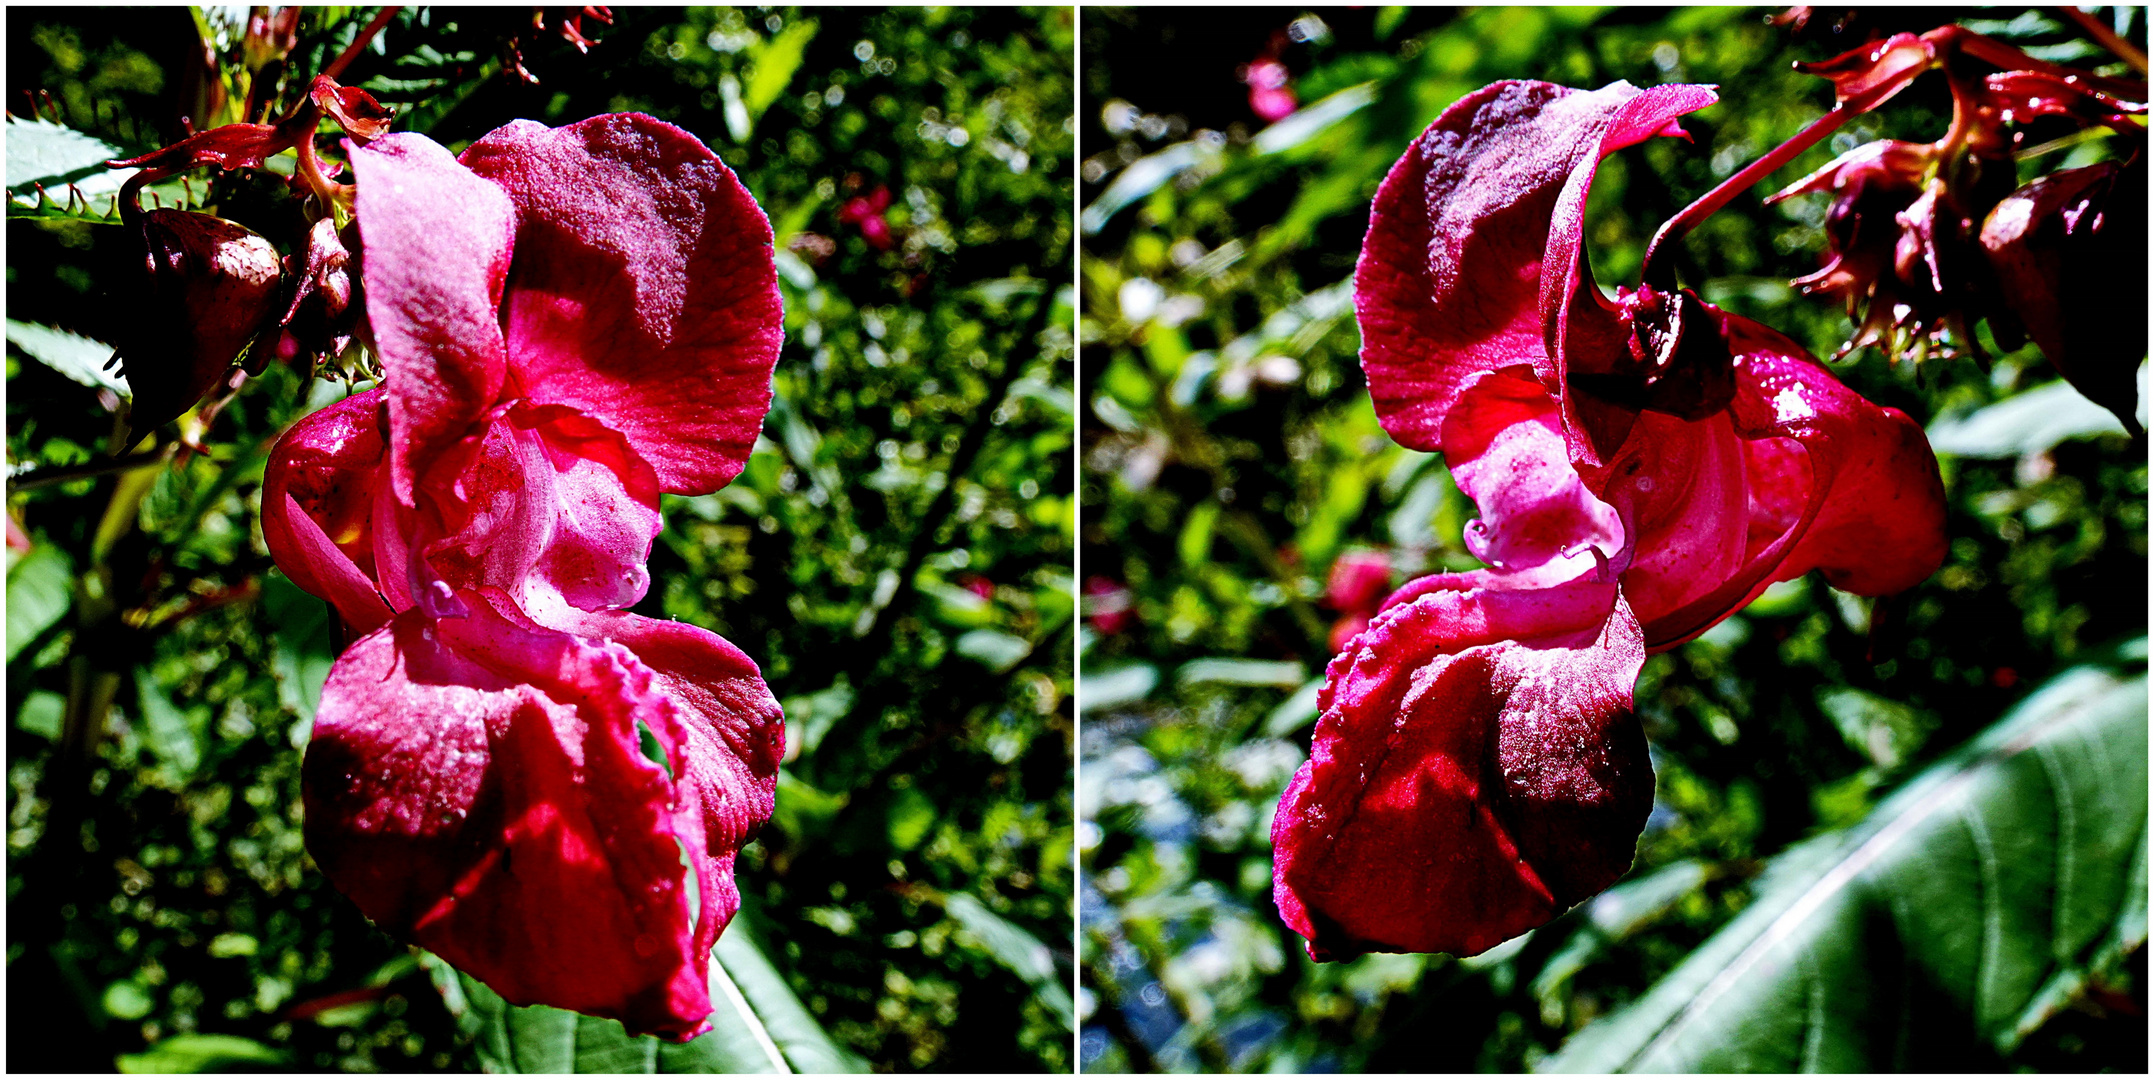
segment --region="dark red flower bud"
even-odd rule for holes
[[[157,209],[141,216],[141,279],[138,295],[146,302],[138,314],[123,319],[116,334],[124,373],[133,391],[130,440],[184,413],[215,385],[265,320],[274,314],[281,278],[277,251],[269,242],[241,225],[205,214]]]
[[[2137,435],[2137,367],[2147,353],[2146,168],[2143,156],[2126,166],[2111,162],[2056,173],[2034,181],[2000,201],[1984,222],[1980,235],[2010,317],[1993,312],[1990,321],[2002,344],[2023,328],[2070,383],[2085,396],[2113,412]]]
[[[299,6],[255,8],[248,22],[243,44],[246,67],[251,71],[258,71],[271,62],[281,60],[288,55],[297,44],[298,28],[303,9]]]
[[[287,259],[287,270],[293,277],[292,295],[278,324],[289,331],[297,343],[298,353],[314,364],[343,352],[363,307],[355,302],[361,280],[354,256],[331,218],[323,218],[312,226],[304,253]],[[347,225],[352,241],[356,245],[356,229]]]

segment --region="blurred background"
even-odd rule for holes
[[[1761,9],[1083,9],[1080,168],[1082,610],[1080,822],[1081,1068],[1115,1070],[1882,1070],[2145,1070],[2146,454],[2111,416],[2072,392],[2033,346],[1990,357],[1894,364],[1867,348],[1831,366],[1845,383],[1927,426],[1949,487],[1951,555],[1929,582],[1885,604],[1837,592],[1814,578],[1783,583],[1697,641],[1648,660],[1636,696],[1658,770],[1657,802],[1626,880],[1547,926],[1475,958],[1382,954],[1318,966],[1273,909],[1269,828],[1277,797],[1307,754],[1323,666],[1388,591],[1418,574],[1472,567],[1460,531],[1475,512],[1436,457],[1399,448],[1378,428],[1357,362],[1351,279],[1375,186],[1406,146],[1450,101],[1495,79],[1719,83],[1721,103],[1683,120],[1693,140],[1654,139],[1603,164],[1586,219],[1597,280],[1634,284],[1646,241],[1659,222],[1832,107],[1830,84],[1790,70],[1886,34],[1958,21],[2054,62],[2138,76],[2055,13],[2015,8],[1765,12]],[[1677,261],[1684,284],[1831,357],[1852,330],[1837,301],[1799,296],[1787,283],[1823,261],[1825,195],[1762,206],[1764,194],[1877,137],[1935,140],[1949,124],[1951,98],[1934,74],[1833,136],[1689,235]],[[2092,137],[2023,154],[2020,179],[2129,153],[2126,140]],[[2100,9],[2095,18],[2144,49],[2143,9]]]
[[[403,8],[343,74],[452,151],[515,117],[564,124],[609,111],[643,111],[693,131],[737,171],[775,226],[787,329],[766,431],[742,477],[713,496],[667,500],[643,614],[684,619],[722,634],[756,659],[787,713],[789,746],[773,820],[739,860],[744,905],[720,957],[787,1060],[797,1070],[1065,1071],[1071,1066],[1073,491],[1072,463],[1073,17],[1069,9],[770,9],[661,9]],[[746,1068],[720,1050],[625,1040],[618,1024],[512,1009],[374,930],[313,868],[301,846],[298,765],[333,646],[324,606],[275,572],[259,537],[257,497],[266,449],[286,424],[347,391],[271,364],[221,411],[194,452],[115,475],[102,462],[124,386],[99,369],[138,299],[110,292],[126,231],[106,218],[115,186],[97,161],[149,151],[245,100],[246,75],[287,107],[381,8],[307,8],[292,42],[273,48],[247,33],[248,8],[26,9],[8,12],[8,1066],[14,1070]],[[274,176],[198,172],[161,195],[242,221],[289,250],[304,222]]]

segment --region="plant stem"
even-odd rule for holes
[[[1900,91],[1928,67],[1916,67],[1839,104],[1796,135],[1725,180],[1666,221],[1650,241],[1643,264],[1642,281],[1666,292],[1676,287],[1673,270],[1662,255],[1668,241],[1679,238],[1744,191],[1765,178],[1863,112],[1868,111]]]
[[[2068,5],[2055,8],[2098,43],[2122,59],[2140,73],[2145,74],[2149,71],[2147,54],[2131,44],[2091,14]]]
[[[169,454],[172,447],[168,446],[127,456],[82,464],[30,470],[8,479],[7,487],[10,494],[41,488],[78,479],[126,471],[143,465],[155,463]]]

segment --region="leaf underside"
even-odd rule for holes
[[[2048,683],[1974,741],[1918,775],[1856,827],[1807,840],[1772,861],[1750,906],[1633,1005],[1580,1031],[1543,1072],[1731,1072],[1996,1070],[2029,1034],[2146,939],[2147,679],[2080,667]]]

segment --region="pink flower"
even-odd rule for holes
[[[1275,900],[1318,960],[1370,951],[1479,952],[1550,919],[1622,875],[1652,802],[1653,778],[1630,695],[1644,656],[1694,638],[1777,582],[1820,568],[1836,587],[1873,596],[1912,587],[1942,563],[1942,484],[1922,431],[1903,414],[1864,402],[1784,336],[1696,299],[1647,287],[1605,300],[1582,260],[1583,208],[1599,159],[1653,135],[1682,135],[1675,118],[1712,102],[1708,87],[1613,85],[1590,94],[1536,82],[1504,82],[1466,96],[1431,125],[1380,186],[1356,280],[1364,366],[1381,423],[1402,445],[1443,453],[1460,487],[1482,509],[1465,542],[1490,569],[1423,578],[1400,589],[1329,667],[1311,761],[1293,778],[1274,821]]]
[[[1084,611],[1096,630],[1101,634],[1111,636],[1128,629],[1135,618],[1132,595],[1127,588],[1110,578],[1095,575],[1087,579],[1084,588]]]
[[[865,239],[879,250],[889,250],[893,245],[892,235],[885,214],[892,201],[892,196],[887,186],[878,186],[870,195],[851,199],[842,206],[838,215],[840,223],[857,225]]]
[[[660,492],[709,493],[741,471],[766,411],[781,328],[769,224],[734,176],[691,135],[647,117],[614,114],[556,130],[520,120],[479,140],[459,159],[420,135],[395,134],[351,150],[365,260],[364,306],[386,373],[384,386],[306,417],[278,442],[264,480],[264,533],[279,564],[300,586],[332,602],[353,639],[325,686],[303,772],[308,848],[332,881],[381,927],[432,950],[518,1004],[542,1003],[621,1020],[630,1030],[686,1038],[708,1027],[707,954],[740,902],[730,875],[735,854],[770,813],[783,737],[781,713],[751,660],[710,632],[622,612],[645,594]]]
[[[1388,557],[1380,552],[1358,551],[1346,553],[1333,562],[1327,583],[1326,603],[1343,614],[1332,626],[1330,643],[1334,652],[1344,648],[1345,644],[1364,630],[1390,588],[1391,570]]]
[[[1250,88],[1249,101],[1252,111],[1267,122],[1275,122],[1292,113],[1297,107],[1297,100],[1291,89],[1287,87],[1289,73],[1285,65],[1274,59],[1265,58],[1251,63],[1244,69],[1243,80]]]

